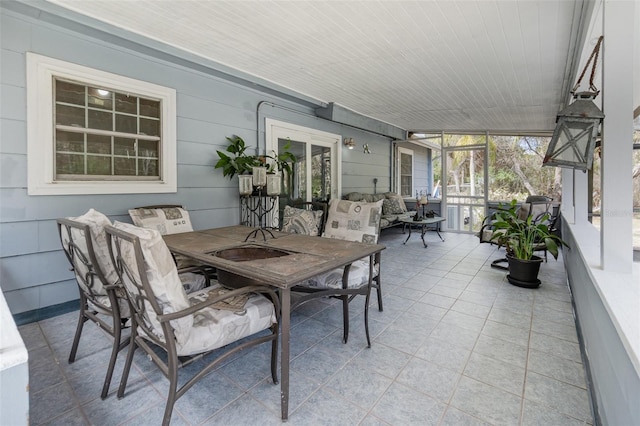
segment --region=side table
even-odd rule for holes
[[[403,244],[407,242],[411,236],[412,230],[412,226],[421,226],[421,238],[424,246],[426,249],[427,245],[424,239],[425,232],[429,229],[433,229],[438,235],[440,239],[444,242],[444,239],[439,232],[440,228],[440,223],[446,220],[445,218],[439,216],[435,216],[430,218],[429,217],[416,221],[412,217],[404,218],[399,219],[403,224],[403,231],[408,226],[409,230],[409,234]],[[435,228],[428,228],[429,225],[435,225]]]

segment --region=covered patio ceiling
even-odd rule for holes
[[[587,0],[562,0],[507,1],[501,0],[469,1],[260,1],[47,0],[71,10],[237,70],[256,78],[303,94],[322,103],[333,102],[356,112],[411,131],[462,131],[485,130],[500,132],[523,131],[553,131],[557,112],[563,107],[574,80],[584,40],[584,28],[588,23],[591,3]]]

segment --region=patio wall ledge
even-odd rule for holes
[[[29,401],[28,386],[29,380],[28,353],[5,299],[4,293],[0,290],[0,410],[1,416],[0,423],[7,425],[29,425]]]
[[[631,274],[612,273],[601,268],[600,243],[600,231],[589,223],[571,224],[563,220],[563,238],[571,248],[563,250],[563,256],[575,307],[577,321],[582,337],[585,361],[590,373],[592,400],[594,404],[594,417],[600,424],[640,424],[640,406],[637,402],[640,391],[640,264],[634,262]]]

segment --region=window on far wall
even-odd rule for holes
[[[176,192],[176,179],[175,90],[30,53],[27,55],[28,77],[28,135],[29,195],[40,195]]]
[[[402,147],[398,147],[398,161],[399,165],[398,170],[399,175],[398,178],[400,195],[404,197],[413,197],[413,151]]]

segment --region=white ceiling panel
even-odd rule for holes
[[[409,130],[437,130],[544,131],[554,129],[556,114],[563,99],[562,90],[570,54],[574,9],[582,7],[583,0],[383,1],[294,1],[92,0],[48,0],[55,4],[264,79],[324,102],[334,102],[357,112]]]

